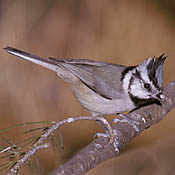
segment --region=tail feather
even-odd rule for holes
[[[25,60],[27,60],[34,63],[42,66],[53,71],[57,72],[58,65],[53,61],[50,59],[43,58],[29,53],[22,51],[12,47],[5,47],[4,50],[11,54],[16,56]]]

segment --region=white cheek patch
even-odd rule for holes
[[[150,80],[148,68],[147,67],[154,58],[150,58],[146,60],[143,63],[138,66],[128,74],[127,75],[124,80],[124,83],[123,88],[128,91],[129,89],[129,93],[130,93],[134,96],[141,99],[146,99],[153,98],[157,95],[155,94],[160,94],[159,89],[157,89],[151,80]],[[144,87],[145,83],[148,83],[150,85],[151,89],[150,91],[148,90]],[[131,80],[133,80],[131,85],[130,86]],[[164,97],[162,96],[161,98],[163,99]],[[130,78],[133,77],[133,79]]]
[[[147,93],[146,95],[145,91],[143,91],[141,87],[137,85],[133,84],[132,86],[131,84],[131,88],[130,86],[131,90],[130,93],[134,96],[139,98],[142,99],[146,99]]]

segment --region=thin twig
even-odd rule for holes
[[[16,164],[10,169],[8,175],[12,175],[16,173],[22,164],[26,162],[37,150],[42,148],[46,148],[49,146],[46,144],[41,145],[45,139],[46,140],[49,137],[51,133],[52,133],[62,125],[68,123],[70,123],[82,120],[90,120],[101,121],[107,128],[107,129],[112,131],[112,129],[110,125],[107,121],[107,120],[102,117],[95,116],[80,116],[78,117],[71,117],[69,118],[56,123],[56,124],[53,125],[48,129],[46,131],[33,146],[33,148],[28,151],[24,156],[20,158]],[[113,141],[110,140],[110,143],[114,142]]]
[[[47,148],[49,147],[49,144],[47,143],[44,144],[36,146],[24,154],[24,156],[20,159],[18,161],[10,170],[8,174],[8,175],[12,175],[17,173],[19,168],[21,167],[22,164],[23,166],[24,162],[25,162],[29,159],[28,158],[35,154],[36,151],[40,149]]]

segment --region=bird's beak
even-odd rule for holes
[[[161,106],[162,105],[162,101],[165,97],[161,92],[159,93],[153,97],[156,101],[157,104]]]

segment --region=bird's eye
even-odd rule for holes
[[[150,84],[146,83],[145,82],[144,87],[145,89],[150,90]]]

